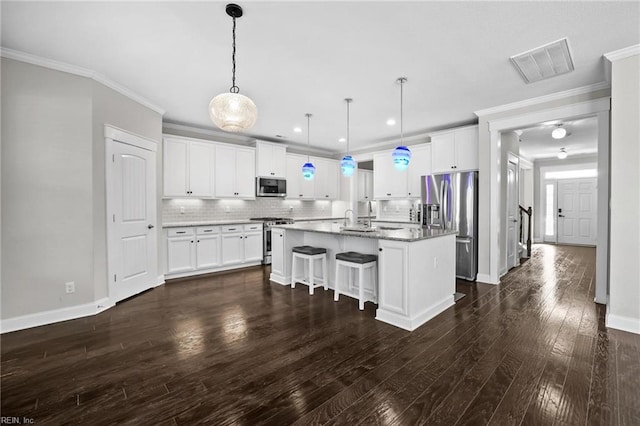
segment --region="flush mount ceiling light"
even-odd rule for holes
[[[411,157],[411,151],[404,145],[403,136],[403,84],[407,81],[407,77],[401,77],[396,80],[396,82],[400,83],[400,128],[401,136],[400,145],[396,147],[392,154],[393,162],[396,169],[401,170],[406,170],[409,164]]]
[[[386,121],[386,125],[391,126],[395,125],[396,123],[395,119],[391,118]]]
[[[297,133],[301,133],[302,132],[302,128],[298,127],[295,127],[294,126],[293,131]]]
[[[354,173],[356,164],[353,158],[350,154],[349,147],[349,141],[350,131],[349,133],[350,117],[349,113],[350,111],[350,104],[352,101],[351,97],[345,99],[346,104],[347,118],[347,136],[346,140],[347,144],[347,155],[344,156],[341,161],[341,168],[342,174],[346,177],[351,177]]]
[[[243,14],[242,8],[238,5],[234,4],[226,4],[226,13],[233,19],[232,40],[232,84],[229,93],[223,93],[218,95],[212,99],[209,105],[209,114],[211,119],[220,129],[230,132],[240,132],[250,129],[255,123],[257,116],[257,108],[253,101],[249,98],[239,93],[239,89],[236,85],[236,62],[235,58],[236,54],[236,18],[240,18]]]
[[[556,139],[560,139],[564,138],[567,134],[566,128],[562,127],[561,128],[562,124],[558,124],[556,128],[552,131],[552,138]]]
[[[304,115],[307,117],[307,134],[308,152],[308,156],[307,161],[302,167],[303,178],[307,180],[312,180],[314,177],[316,168],[310,161],[309,153],[310,149],[310,136],[309,138],[310,132],[310,118],[313,114],[308,113]]]
[[[568,155],[564,147],[562,148],[561,148],[559,153],[557,154],[557,158],[560,159],[566,159]]]

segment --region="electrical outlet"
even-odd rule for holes
[[[291,205],[290,204],[289,209],[290,212],[293,211],[293,206]]]
[[[228,206],[225,206],[225,212],[229,213],[230,211],[230,206],[226,205]]]
[[[66,283],[65,284],[65,292],[66,294],[70,294],[75,292],[75,282],[68,282]]]
[[[185,208],[184,206],[180,206],[180,210],[179,208],[180,214],[185,214]]]

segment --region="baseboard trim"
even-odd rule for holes
[[[496,281],[492,279],[490,275],[486,274],[482,274],[478,273],[476,278],[476,282],[479,282],[487,284],[497,285],[501,284],[499,280]]]
[[[113,306],[108,298],[104,298],[90,303],[36,313],[5,319],[0,321],[0,334],[31,328],[54,323],[80,318],[97,314],[106,310]]]
[[[616,315],[611,314],[607,313],[605,323],[607,328],[612,328],[636,334],[640,334],[640,319]]]
[[[156,283],[154,287],[157,287],[161,285],[165,284],[165,276],[163,275],[159,275],[157,278],[157,279]]]

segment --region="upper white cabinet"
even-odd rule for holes
[[[453,171],[462,171],[477,170],[479,166],[478,157],[478,126],[470,126],[431,134],[432,158],[432,173],[447,173]]]
[[[391,150],[383,152],[375,153],[373,157],[374,168],[373,173],[373,195],[375,200],[403,199],[407,197],[408,170],[401,171],[396,169],[393,163]]]
[[[358,193],[357,200],[361,202],[372,201],[373,199],[373,171],[364,169],[357,169],[357,175],[358,183],[357,181]]]
[[[269,177],[286,178],[286,147],[282,145],[260,141],[256,141],[256,176],[263,177]]]
[[[207,198],[214,197],[214,170],[215,144],[175,138],[164,138],[164,166],[163,170],[164,180],[163,197],[190,197]]]
[[[324,158],[313,158],[312,160],[316,168],[316,173],[314,177],[315,183],[315,187],[314,191],[316,200],[333,200],[339,198],[340,188],[340,167],[338,161]]]
[[[407,196],[410,198],[419,198],[421,195],[421,176],[423,176],[431,174],[432,161],[431,150],[432,149],[430,144],[422,144],[409,147],[412,153],[412,157],[408,169]]]
[[[287,154],[286,157],[287,189],[287,199],[298,199],[303,200],[314,199],[315,195],[315,179],[307,180],[302,177],[302,165],[307,162],[307,156],[292,154]]]
[[[232,145],[220,144],[215,146],[215,195],[219,198],[230,198],[251,199],[255,199],[255,178],[254,174],[255,166],[255,150],[252,148],[238,147]]]

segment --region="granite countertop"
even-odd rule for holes
[[[290,230],[294,230],[323,233],[365,238],[391,240],[410,242],[457,234],[457,231],[449,230],[429,229],[421,228],[417,229],[413,228],[404,228],[395,230],[381,229],[371,232],[364,232],[343,230],[341,224],[329,223],[307,223],[305,224],[275,225],[272,228],[280,228]]]
[[[417,222],[412,222],[408,220],[388,219],[381,219],[383,218],[377,219],[373,219],[372,217],[372,222],[379,222],[390,223],[407,224],[418,225],[421,223]]]
[[[202,226],[228,225],[237,224],[249,224],[262,223],[259,221],[254,221],[247,219],[236,219],[234,220],[211,220],[203,221],[181,222],[171,222],[163,223],[162,227],[165,228],[183,227]]]

